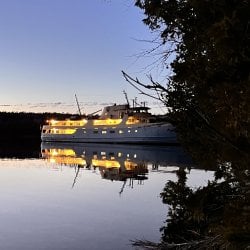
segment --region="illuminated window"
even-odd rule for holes
[[[81,126],[85,125],[88,121],[86,119],[78,120],[73,120],[59,121],[55,120],[51,119],[53,120],[48,121],[50,125],[55,126],[55,125],[60,126]]]
[[[136,128],[135,132],[137,133],[138,131]]]
[[[53,129],[52,128],[51,133],[55,134],[57,130],[58,129]]]
[[[103,129],[102,134],[107,134],[107,132],[108,131],[104,130]]]
[[[62,131],[64,132],[62,133],[67,134],[72,134],[77,130],[75,129],[66,129]]]
[[[98,126],[99,125],[116,125],[121,123],[122,121],[122,119],[101,119],[103,120],[99,119],[101,120],[95,120],[94,119],[93,124]]]
[[[125,133],[123,131],[123,130],[119,130],[119,134]]]
[[[134,118],[135,117],[129,117],[127,121],[126,120],[126,124],[134,124],[139,123],[139,120]]]
[[[128,133],[132,132],[130,131],[132,130],[128,130]]]

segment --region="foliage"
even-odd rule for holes
[[[166,83],[160,84],[151,81],[151,85],[144,85],[160,92],[160,97],[168,107],[171,107],[171,114],[179,133],[184,138],[193,137],[196,131],[205,129],[219,140],[223,140],[244,151],[249,145],[250,113],[250,0],[208,0],[204,1],[196,0],[136,0],[134,4],[143,10],[145,15],[144,23],[152,29],[160,32],[162,45],[166,47],[166,58],[171,54],[175,54],[175,58],[171,63],[173,74],[170,78],[166,79]]]
[[[169,205],[170,209],[168,213],[167,225],[162,228],[163,234],[163,242],[185,243],[200,242],[205,243],[209,238],[215,239],[213,245],[218,249],[223,249],[227,246],[228,249],[244,249],[249,245],[250,239],[249,235],[250,229],[250,214],[249,171],[243,168],[233,168],[230,163],[223,163],[215,173],[215,180],[208,182],[207,186],[193,190],[187,186],[182,175],[178,174],[178,182],[169,181],[166,185],[161,195],[163,202]],[[197,249],[206,249],[210,247],[204,245],[201,247],[197,247]],[[185,173],[182,168],[181,172]]]
[[[199,250],[208,249],[248,249],[250,241],[250,186],[249,179],[250,175],[249,171],[237,168],[237,170],[233,169],[230,163],[226,163],[219,167],[215,174],[215,179],[208,182],[206,186],[193,189],[187,185],[187,174],[186,169],[180,168],[176,173],[177,177],[177,181],[169,180],[160,195],[163,203],[168,205],[168,210],[166,224],[160,229],[162,233],[162,239],[160,243],[154,243],[147,241],[135,241],[132,245],[143,247],[146,249],[195,249]]]
[[[144,11],[145,17],[143,21],[151,30],[159,32],[161,45],[165,48],[162,62],[172,69],[172,75],[166,78],[165,82],[159,83],[150,78],[150,82],[145,84],[123,72],[125,79],[142,93],[161,100],[169,109],[169,119],[175,126],[182,145],[188,150],[195,161],[202,168],[215,169],[215,179],[204,187],[196,190],[192,189],[186,185],[185,171],[181,168],[177,173],[178,181],[168,181],[161,194],[163,203],[168,204],[169,208],[166,224],[162,229],[162,242],[154,245],[147,242],[138,242],[140,246],[162,249],[249,249],[250,215],[250,185],[249,181],[250,145],[250,0],[135,0],[135,5]],[[148,95],[145,89],[152,91]],[[151,93],[156,92],[156,97]]]

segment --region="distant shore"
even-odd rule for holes
[[[15,112],[0,112],[0,119],[1,143],[8,143],[19,142],[23,143],[28,144],[40,143],[41,141],[40,137],[42,125],[49,119],[53,118],[56,119],[64,119],[72,117],[74,114],[49,113],[37,113]]]

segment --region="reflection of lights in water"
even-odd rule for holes
[[[144,180],[148,179],[147,175],[148,173],[148,167],[147,163],[140,159],[141,154],[136,151],[132,150],[129,146],[127,150],[123,151],[115,148],[113,149],[106,148],[106,146],[101,146],[100,150],[99,150],[91,145],[87,145],[87,148],[75,146],[76,148],[71,149],[69,145],[68,148],[62,148],[60,144],[59,148],[42,148],[42,156],[46,159],[51,163],[56,164],[63,166],[67,166],[74,167],[76,172],[72,187],[74,186],[78,177],[82,170],[88,170],[92,169],[93,173],[97,173],[104,179],[115,181],[119,181],[123,183],[119,194],[121,194],[126,186],[133,188],[134,182],[136,180],[138,185],[144,185]],[[95,170],[99,170],[98,172]]]
[[[92,159],[92,165],[98,167],[114,168],[120,168],[120,163],[118,161],[110,160],[102,160]]]
[[[133,170],[137,165],[137,164],[128,160],[124,161],[124,163],[126,170]]]
[[[57,156],[58,154],[59,153],[55,150],[54,149],[51,153],[52,156]]]
[[[47,160],[51,163],[56,163],[56,159],[55,158],[51,158]]]
[[[69,165],[78,165],[83,166],[87,165],[86,160],[81,158],[82,157],[74,158],[76,157],[71,157],[55,156],[51,156],[51,157],[47,159],[50,163],[64,164]]]
[[[46,152],[44,152],[51,156],[56,156],[60,155],[67,156],[74,156],[77,154],[73,151],[75,150],[69,149],[52,149],[50,150]]]
[[[115,156],[115,153],[111,152],[110,152],[107,157],[107,152],[101,150],[100,155],[100,159],[98,159],[98,153],[94,152],[92,156],[92,159],[90,159],[90,164],[95,167],[103,167],[108,169],[117,168],[115,169],[121,168],[121,164],[125,169],[123,170],[131,171],[136,170],[136,172],[142,169],[145,174],[145,169],[147,170],[146,164],[133,162],[129,159],[130,155],[131,154],[127,154],[127,159],[121,162],[117,161]],[[87,166],[88,164],[85,158],[86,151],[83,151],[83,155],[79,156],[81,157],[76,157],[76,152],[72,149],[58,149],[52,148],[54,149],[43,149],[42,152],[43,157],[45,157],[50,163],[54,163],[70,165]],[[121,158],[123,154],[122,152],[118,152],[117,155],[120,159]],[[137,158],[137,154],[133,154],[133,158],[135,159]]]

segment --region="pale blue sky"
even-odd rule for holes
[[[130,99],[137,96],[140,101],[147,100],[154,113],[160,112],[155,101],[139,95],[135,89],[126,83],[120,71],[124,70],[134,76],[144,79],[154,59],[150,57],[142,57],[137,60],[137,55],[148,49],[153,48],[153,44],[137,40],[152,40],[155,36],[142,22],[143,15],[140,9],[134,6],[134,0],[24,0],[0,0],[0,111],[20,111],[43,112],[49,111],[66,112],[77,112],[74,95],[76,93],[83,112],[89,113],[99,109],[105,103],[124,103],[125,99],[122,91],[126,90]]]

